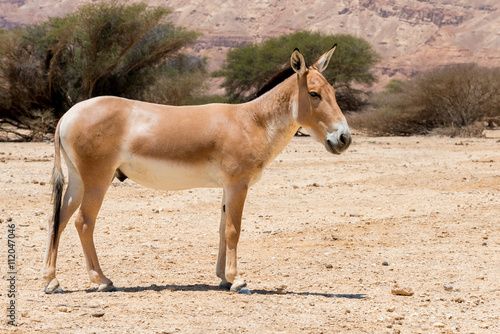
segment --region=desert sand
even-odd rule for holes
[[[166,192],[147,189],[127,180],[123,183],[115,180],[110,187],[96,224],[95,243],[104,272],[119,290],[111,293],[95,293],[96,286],[89,281],[77,232],[71,221],[63,234],[59,251],[57,276],[65,293],[46,296],[41,273],[51,209],[50,198],[50,177],[54,147],[49,143],[0,143],[0,211],[1,279],[7,282],[9,225],[15,226],[16,278],[16,327],[7,325],[8,285],[3,282],[0,292],[2,312],[0,332],[15,333],[500,333],[500,142],[496,139],[465,139],[432,137],[374,138],[355,135],[352,147],[340,156],[331,155],[310,138],[296,137],[265,172],[263,178],[250,190],[245,208],[239,250],[239,269],[252,292],[251,296],[235,294],[219,289],[215,271],[222,190],[218,189],[198,189]]]

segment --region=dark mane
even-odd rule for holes
[[[272,89],[295,73],[295,71],[290,67],[284,69],[278,73],[269,80],[254,93],[255,94],[250,95],[247,101],[250,101],[255,99],[261,96]]]

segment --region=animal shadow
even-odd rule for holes
[[[173,292],[178,291],[193,291],[197,292],[220,291],[229,291],[226,289],[222,288],[217,285],[200,284],[184,285],[159,285],[153,284],[149,286],[125,287],[116,289],[120,292],[131,293],[147,291],[165,291],[165,290]],[[330,298],[356,299],[360,300],[368,298],[365,294],[341,294],[329,293],[307,292],[296,292],[287,290],[286,295],[309,296],[314,296]],[[251,290],[252,295],[275,295],[279,294],[276,290],[257,289]]]

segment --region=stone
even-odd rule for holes
[[[68,313],[69,312],[69,308],[65,306],[59,306],[58,309],[59,313],[60,312]]]
[[[276,293],[282,295],[286,294],[287,293],[286,288],[288,286],[284,285],[280,285],[282,286],[276,287]]]
[[[396,285],[395,287],[391,289],[391,293],[395,295],[408,296],[412,296],[414,293],[412,288],[410,287],[401,287]]]
[[[453,286],[448,284],[445,284],[444,287],[445,291],[453,291]]]

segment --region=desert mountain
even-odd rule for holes
[[[404,78],[431,67],[454,63],[475,62],[483,66],[500,66],[500,2],[496,0],[290,0],[262,0],[254,1],[232,0],[146,0],[150,5],[166,5],[174,10],[170,18],[173,23],[200,31],[204,34],[192,49],[199,55],[208,57],[210,70],[219,69],[224,60],[226,52],[234,47],[248,43],[263,41],[267,38],[301,30],[319,31],[325,33],[348,33],[367,39],[383,57],[376,69],[382,84],[393,78]],[[7,0],[0,2],[0,27],[11,27],[17,24],[28,24],[42,21],[48,17],[64,15],[74,10],[80,5],[93,0]]]

